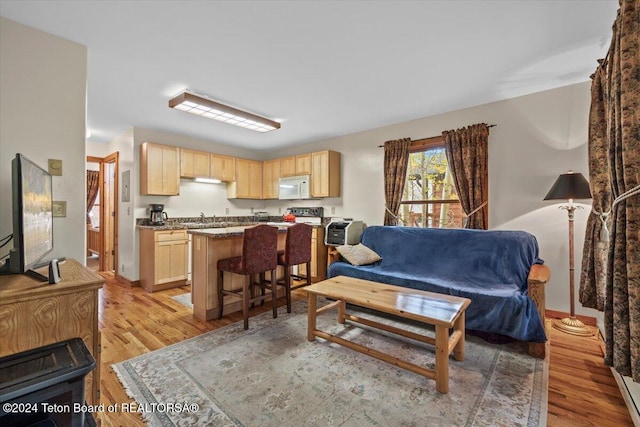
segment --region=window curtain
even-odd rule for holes
[[[486,182],[488,163],[488,141],[489,129],[488,125],[483,123],[470,126],[456,130],[446,131],[442,133],[448,163],[462,207],[467,217],[463,228],[478,229],[488,229],[488,182]]]
[[[95,171],[87,170],[87,187],[86,193],[87,197],[86,206],[86,223],[91,225],[91,220],[89,214],[94,206],[99,189],[99,171]]]
[[[592,210],[587,221],[581,269],[579,297],[581,304],[585,307],[594,308],[600,311],[604,311],[604,302],[608,245],[608,230],[610,226],[609,216],[611,205],[611,190],[608,171],[608,151],[607,124],[605,100],[605,89],[606,76],[603,68],[598,68],[592,76],[591,95],[591,106],[589,116],[588,144],[589,174],[592,197]]]
[[[385,206],[384,225],[398,225],[398,213],[405,185],[410,150],[411,138],[402,138],[404,139],[386,141],[384,144],[384,173],[385,195]]]
[[[608,247],[605,277],[604,308],[606,349],[605,362],[616,369],[620,374],[632,377],[635,382],[640,382],[640,107],[640,36],[640,0],[623,0],[613,27],[612,41],[607,57],[598,68],[594,77],[603,80],[595,90],[602,90],[603,107],[603,119],[603,125],[606,142],[599,146],[597,140],[588,142],[595,147],[589,152],[591,165],[598,166],[594,157],[607,157],[596,170],[596,178],[601,172],[607,175],[613,201],[607,207],[606,200],[594,209],[603,211],[610,208],[611,229],[609,233],[603,232],[601,238]],[[585,280],[581,285],[581,299],[591,303],[590,295],[598,293],[593,282]],[[595,194],[606,192],[606,185],[596,179],[591,183]],[[589,257],[596,252],[587,250],[582,256]]]

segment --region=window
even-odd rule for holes
[[[451,173],[448,167],[444,144],[442,137],[436,137],[412,141],[404,193],[399,212],[400,222],[406,226],[438,228],[462,228],[465,215],[460,204]]]
[[[101,227],[100,226],[100,193],[98,190],[98,193],[96,197],[96,200],[92,208],[89,213],[90,221],[91,219],[91,226],[97,228]]]

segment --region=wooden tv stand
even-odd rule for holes
[[[99,405],[100,353],[100,335],[98,327],[98,292],[105,280],[73,259],[67,259],[60,267],[62,282],[52,285],[38,281],[26,275],[0,275],[0,357],[32,349],[73,338],[80,337],[96,361],[96,368],[86,376],[86,402],[91,405]],[[46,274],[47,266],[39,271]]]

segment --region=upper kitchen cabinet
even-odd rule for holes
[[[280,159],[280,173],[282,177],[302,175],[311,175],[311,153],[310,153],[300,155],[283,158]]]
[[[198,177],[203,178],[208,178],[210,175],[210,154],[207,152],[198,151],[189,149],[181,148],[180,151],[180,176],[183,178],[194,178]]]
[[[180,181],[180,149],[177,147],[162,145],[149,142],[145,142],[141,146],[140,171],[140,195],[179,195]]]
[[[234,157],[221,155],[212,153],[210,156],[210,177],[216,179],[226,182],[230,182],[236,180],[236,158]]]
[[[263,188],[262,199],[278,199],[279,195],[279,183],[281,164],[280,159],[276,159],[263,162]]]
[[[235,181],[227,183],[227,197],[231,199],[235,198],[254,199],[262,199],[263,162],[239,158],[235,158],[235,164],[236,174]]]
[[[340,197],[340,192],[341,154],[338,152],[329,150],[311,153],[311,197]]]
[[[306,153],[308,154],[298,155],[295,156],[296,160],[296,175],[311,175],[312,165],[311,153]]]

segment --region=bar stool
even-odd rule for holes
[[[309,224],[298,223],[287,228],[286,245],[284,250],[278,251],[278,265],[285,266],[285,272],[284,283],[287,306],[287,312],[291,314],[291,270],[294,265],[306,264],[306,283],[300,286],[306,286],[311,284],[311,246],[312,228]]]
[[[217,264],[218,276],[217,290],[218,294],[218,319],[222,318],[224,303],[224,295],[238,295],[242,297],[244,328],[248,330],[249,304],[258,301],[262,301],[270,296],[272,300],[273,318],[277,317],[276,279],[277,257],[277,242],[278,228],[267,225],[260,225],[245,229],[243,237],[242,255],[218,260]],[[235,290],[224,290],[224,271],[246,276],[241,289]],[[271,283],[269,286],[262,280],[266,271],[271,271]],[[253,297],[253,286],[260,286],[263,292],[259,297]],[[252,283],[252,277],[255,273],[260,275],[260,283]],[[271,290],[270,294],[264,295],[264,288]]]

